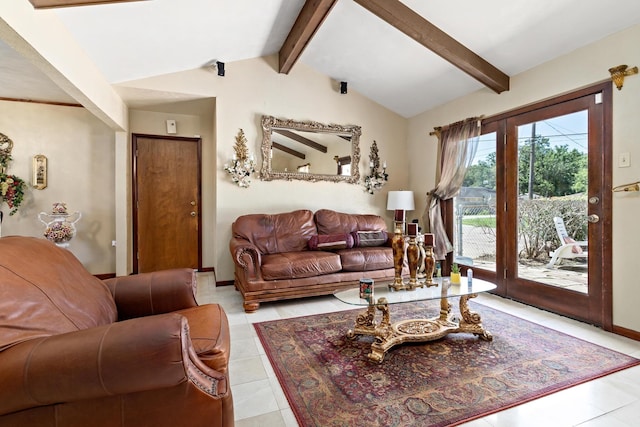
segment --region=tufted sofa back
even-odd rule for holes
[[[309,210],[297,210],[292,212],[276,214],[252,214],[241,216],[232,224],[232,236],[248,240],[257,247],[261,254],[269,254],[300,251],[307,250],[308,240],[317,233],[313,212]]]
[[[383,218],[377,215],[369,214],[348,214],[326,209],[320,209],[315,214],[315,220],[318,231],[318,234],[323,234],[328,235],[344,233],[351,233],[357,231],[387,231],[385,222]]]

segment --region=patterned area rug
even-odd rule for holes
[[[371,337],[359,337],[351,341],[345,337],[346,331],[353,327],[356,314],[362,310],[355,310],[258,323],[255,327],[300,426],[450,426],[460,424],[638,364],[640,360],[618,353],[479,304],[470,302],[471,309],[481,314],[484,327],[493,334],[493,342],[482,341],[470,334],[454,334],[433,342],[401,345],[390,350],[381,365],[367,360],[371,342]],[[391,306],[392,321],[404,318],[437,316],[439,305],[427,302]]]

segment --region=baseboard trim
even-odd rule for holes
[[[234,281],[232,280],[228,280],[226,281],[217,281],[216,283],[216,287],[221,286],[230,286],[234,285]]]
[[[638,341],[640,341],[640,332],[619,326],[613,325],[612,332],[619,335]]]
[[[103,280],[117,277],[115,273],[107,273],[105,274],[94,274],[94,277],[99,278],[97,279]],[[213,272],[215,277],[215,267],[206,267],[208,268],[203,268],[196,271],[200,272]],[[130,274],[134,274],[136,273],[132,273]]]

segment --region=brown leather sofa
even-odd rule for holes
[[[390,279],[394,277],[393,256],[384,219],[376,215],[349,214],[323,209],[314,213],[309,210],[299,210],[287,213],[273,214],[252,214],[239,217],[232,225],[232,237],[230,241],[230,250],[235,266],[235,286],[243,295],[245,312],[257,311],[261,302],[329,294],[337,290],[357,286],[361,278]]]
[[[234,426],[233,403],[228,374],[230,343],[228,322],[224,310],[217,304],[198,305],[195,299],[195,272],[189,269],[179,269],[121,277],[102,281],[91,275],[69,251],[58,247],[44,239],[29,237],[1,237],[0,246],[0,426]]]

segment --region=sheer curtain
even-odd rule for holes
[[[453,247],[446,233],[441,214],[441,201],[450,199],[457,195],[462,185],[465,174],[475,156],[481,129],[481,123],[480,118],[469,118],[463,121],[452,124],[441,129],[436,129],[441,147],[439,161],[441,165],[441,173],[436,188],[427,193],[427,205],[422,218],[425,225],[434,236],[434,255],[437,260],[444,260],[447,253],[452,251]]]

